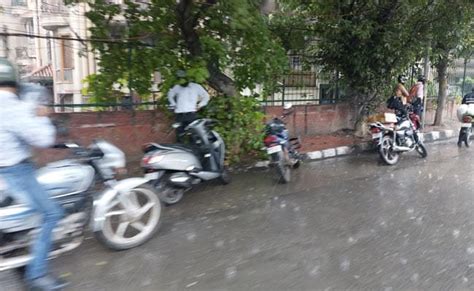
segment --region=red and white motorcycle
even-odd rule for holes
[[[395,165],[398,161],[401,153],[406,152],[417,151],[422,158],[427,158],[427,151],[419,135],[420,120],[419,116],[411,112],[410,113],[397,115],[393,113],[385,113],[385,122],[377,122],[370,124],[370,131],[372,135],[372,139],[377,146],[378,151],[381,158],[387,165]]]

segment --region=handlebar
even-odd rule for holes
[[[85,148],[75,143],[60,143],[52,146],[53,149],[71,149],[74,155],[79,157],[80,158],[87,158],[94,159],[101,158],[105,155],[104,154],[98,147]]]

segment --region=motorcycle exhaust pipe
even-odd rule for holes
[[[393,150],[397,152],[402,152],[409,151],[412,149],[408,147],[406,147],[394,146]]]

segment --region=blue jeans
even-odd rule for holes
[[[26,269],[25,279],[29,281],[45,276],[47,274],[48,256],[52,246],[52,232],[56,225],[63,215],[63,210],[56,202],[52,200],[44,189],[38,182],[35,175],[36,170],[32,163],[24,162],[13,166],[0,168],[0,176],[4,179],[7,184],[10,194],[16,199],[27,204],[33,210],[40,213],[43,218],[43,222],[41,230],[31,248],[32,259]]]

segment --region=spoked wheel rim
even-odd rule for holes
[[[123,195],[127,195],[126,199],[117,200],[115,204],[110,207],[105,216],[104,227],[102,231],[104,237],[115,244],[122,245],[130,245],[139,243],[146,238],[155,230],[156,226],[159,222],[161,214],[161,205],[158,197],[151,189],[143,188],[136,188]]]
[[[392,164],[396,163],[398,161],[399,155],[397,152],[393,151],[393,143],[391,139],[389,138],[384,138],[382,142],[381,148],[381,152],[383,156],[387,163]]]

